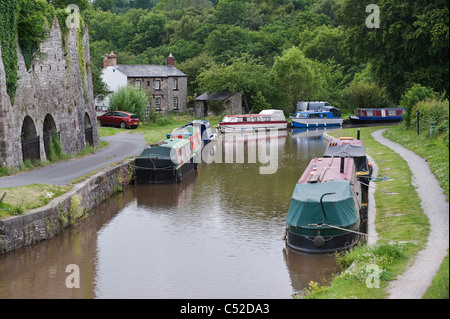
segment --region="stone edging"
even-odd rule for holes
[[[54,237],[78,220],[87,216],[92,208],[108,198],[115,193],[122,190],[131,182],[132,174],[129,168],[130,159],[128,161],[106,168],[84,181],[77,184],[67,193],[53,200],[44,207],[34,209],[23,215],[16,216],[0,220],[0,254],[1,254]]]

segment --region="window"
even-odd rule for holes
[[[174,97],[173,104],[173,108],[174,110],[178,110],[178,97]]]
[[[141,80],[136,80],[135,82],[135,86],[137,89],[141,89]]]
[[[155,80],[155,90],[161,90],[160,81],[161,80]]]
[[[176,78],[172,79],[174,80],[174,85],[173,89],[176,90],[178,90],[178,79]]]
[[[156,110],[161,110],[161,97],[156,97],[155,100]]]

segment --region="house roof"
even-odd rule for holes
[[[215,92],[211,94],[205,93],[199,96],[196,100],[199,101],[218,101],[216,100],[224,101],[236,94],[229,91],[224,91],[220,92]]]
[[[125,65],[121,64],[113,67],[128,77],[143,77],[141,78],[148,77],[187,77],[187,75],[181,71],[170,65]]]

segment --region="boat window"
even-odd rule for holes
[[[307,114],[303,113],[297,113],[296,117],[299,118],[307,118]]]
[[[263,117],[263,121],[271,121],[271,118],[269,117]]]
[[[396,116],[396,110],[389,110],[388,113],[389,116]]]
[[[367,110],[366,112],[366,116],[373,116],[373,111],[371,110]]]
[[[328,114],[327,113],[323,113],[322,116],[322,118],[328,118]]]
[[[320,115],[318,114],[309,114],[309,117],[307,118],[313,118],[311,119],[320,118]]]

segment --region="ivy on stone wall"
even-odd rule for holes
[[[2,52],[2,60],[5,68],[7,92],[13,105],[17,87],[18,75],[18,61],[17,40],[19,42],[27,69],[29,69],[35,56],[39,54],[39,44],[48,37],[48,32],[54,20],[55,15],[55,11],[53,6],[44,0],[0,0],[0,41]]]
[[[7,92],[11,99],[11,103],[14,103],[15,92],[17,87],[18,74],[17,70],[18,66],[17,37],[17,23],[21,0],[0,0],[0,39],[2,58],[6,75],[6,82]]]
[[[27,69],[31,67],[34,57],[40,55],[39,46],[41,42],[48,38],[50,27],[51,29],[55,16],[55,10],[53,6],[48,4],[45,0],[22,0],[21,8],[18,20],[18,28],[19,42]]]
[[[79,17],[80,21],[79,22],[79,26],[77,30],[77,42],[78,54],[80,69],[83,88],[83,96],[85,100],[87,100],[86,83],[86,67],[85,58],[84,39],[84,35],[85,27],[83,19]]]

